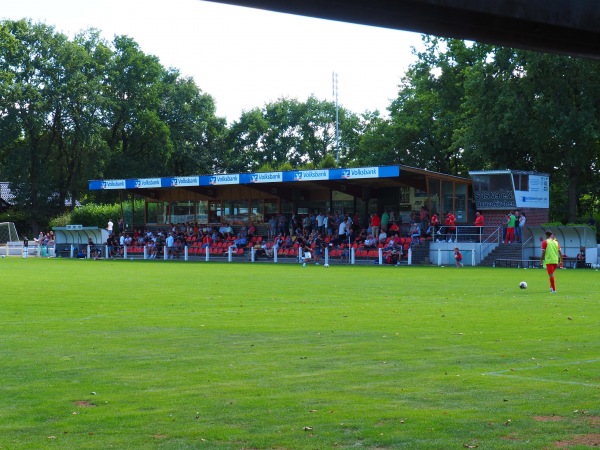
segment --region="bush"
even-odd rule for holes
[[[90,203],[78,207],[71,211],[51,219],[50,224],[51,227],[60,226],[65,226],[69,224],[73,224],[82,225],[88,227],[94,227],[105,228],[109,219],[112,219],[116,229],[121,213],[121,204],[100,204]],[[140,200],[135,202],[135,224],[144,224],[144,202]],[[132,222],[132,212],[131,203],[123,204],[123,214],[125,222],[131,224]]]

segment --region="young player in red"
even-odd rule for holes
[[[462,259],[462,255],[457,246],[454,249],[454,256],[456,267],[463,267]]]

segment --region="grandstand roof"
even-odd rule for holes
[[[221,174],[148,178],[93,180],[89,182],[89,190],[127,190],[143,196],[157,200],[165,199],[167,191],[180,190],[213,199],[218,189],[239,187],[267,193],[277,191],[277,195],[284,197],[296,190],[309,191],[328,189],[334,189],[356,194],[364,188],[378,189],[387,187],[410,186],[426,191],[428,178],[470,184],[470,179],[425,170],[402,165],[396,166],[384,166],[349,168],[322,169],[240,174]]]

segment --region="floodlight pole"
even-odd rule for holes
[[[336,163],[340,164],[339,163],[339,114],[338,91],[338,74],[333,71],[332,75],[333,95],[335,99],[335,103],[336,113],[335,117],[336,123]]]

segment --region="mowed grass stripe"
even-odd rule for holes
[[[539,448],[592,429],[574,410],[598,415],[598,360],[599,274],[591,270],[562,270],[557,275],[559,293],[550,296],[544,270],[465,268],[307,266],[292,265],[116,261],[91,261],[6,258],[0,262],[0,344],[3,356],[0,393],[0,446],[11,448],[248,448],[454,448],[473,443],[481,448]],[[566,419],[541,425],[531,417],[554,414]],[[517,289],[520,280],[528,281],[528,290]]]

